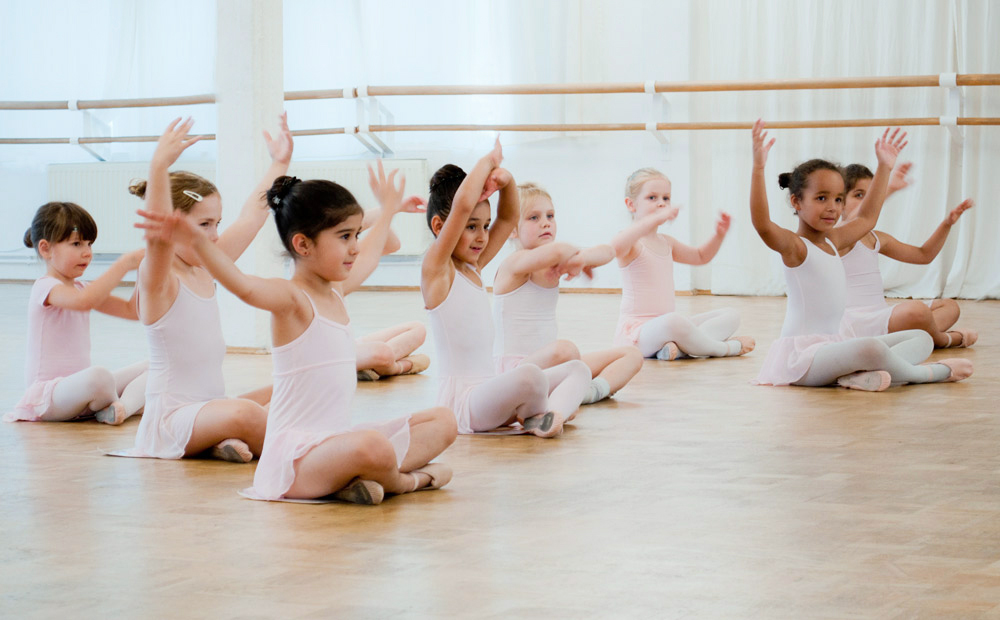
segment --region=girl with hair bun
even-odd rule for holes
[[[498,139],[494,149],[479,161],[467,175],[458,167],[450,164],[439,169],[431,179],[427,212],[428,224],[435,237],[422,262],[421,291],[430,319],[440,373],[438,403],[454,410],[460,433],[487,432],[519,421],[526,431],[541,437],[552,437],[560,434],[564,422],[576,413],[591,384],[590,369],[581,360],[572,360],[544,370],[530,362],[497,375],[492,355],[494,331],[489,299],[482,282],[481,271],[497,253],[516,226],[519,215],[517,188],[509,172],[499,167],[503,156]],[[492,224],[488,197],[498,189],[500,193],[497,218]]]
[[[847,293],[846,273],[838,252],[851,247],[873,229],[884,201],[889,175],[907,136],[897,128],[890,137],[888,128],[874,146],[879,165],[869,190],[859,206],[856,218],[838,227],[844,204],[845,186],[842,170],[835,164],[817,159],[806,161],[791,172],[779,175],[779,186],[789,190],[792,205],[800,222],[796,233],[778,226],[770,219],[764,179],[765,160],[774,140],[768,141],[763,121],[758,120],[753,127],[753,167],[750,202],[753,225],[767,246],[781,255],[788,289],[787,309],[780,338],[772,344],[755,383],[769,385],[825,386],[833,384],[864,391],[881,391],[893,384],[959,381],[972,375],[972,362],[958,358],[920,365],[933,350],[933,341],[926,332],[913,329],[877,337],[852,338],[840,333]]]
[[[149,345],[150,364],[146,395],[146,408],[130,455],[170,459],[194,456],[210,450],[213,457],[234,462],[249,462],[262,449],[266,419],[265,406],[270,387],[240,398],[226,398],[222,367],[226,351],[213,277],[190,246],[173,243],[169,238],[148,236],[146,254],[139,268],[137,287],[139,317],[145,327]],[[219,235],[218,231],[223,209],[220,197],[213,184],[191,173],[168,173],[168,169],[185,150],[200,139],[187,135],[194,121],[175,119],[160,138],[150,165],[149,183],[134,184],[129,191],[146,199],[146,211],[163,216],[174,214],[198,230],[225,255],[235,260],[248,248],[271,212],[263,196],[274,180],[286,172],[294,149],[285,114],[280,119],[281,133],[274,139],[263,133],[273,163],[244,205],[239,217]]]
[[[91,310],[136,321],[135,298],[125,300],[110,294],[127,273],[137,268],[143,256],[142,249],[127,253],[118,258],[103,275],[88,283],[78,282],[94,257],[91,247],[97,236],[96,224],[90,214],[80,206],[67,202],[51,202],[39,207],[24,237],[25,246],[34,249],[46,264],[46,275],[35,281],[29,297],[26,370],[26,392],[13,411],[4,415],[4,421],[66,421],[92,415],[101,423],[117,425],[143,408],[146,362],[141,362],[114,372],[102,367],[91,366],[89,320]]]
[[[195,222],[178,214],[139,212],[148,219],[140,225],[150,239],[167,240],[190,249],[209,273],[244,302],[272,313],[274,388],[263,448],[252,486],[244,495],[260,500],[313,499],[333,494],[337,499],[364,504],[379,504],[385,494],[440,488],[451,479],[451,469],[442,463],[428,464],[453,442],[457,431],[452,413],[442,406],[386,422],[351,426],[350,406],[356,387],[355,345],[342,295],[365,275],[351,276],[360,255],[358,240],[362,223],[362,210],[350,192],[338,184],[323,180],[303,181],[285,176],[278,178],[266,195],[282,242],[295,262],[292,279],[254,277],[239,271],[231,257],[198,230]],[[370,170],[371,188],[389,217],[401,209],[405,180],[394,184],[395,170],[386,177],[379,162],[378,177]],[[369,236],[365,239],[381,249],[385,239]]]

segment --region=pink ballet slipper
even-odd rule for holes
[[[343,488],[333,493],[331,496],[340,501],[362,505],[377,505],[381,503],[384,497],[384,489],[380,484],[374,481],[358,478],[354,478]]]
[[[104,409],[94,413],[94,417],[98,422],[110,425],[120,425],[128,418],[127,413],[124,405],[120,401],[116,401]]]
[[[418,491],[439,489],[449,483],[452,477],[452,469],[447,464],[441,463],[430,463],[421,468],[408,472],[415,477],[415,487],[412,491]],[[416,474],[425,474],[430,478],[430,482],[424,486],[419,486],[419,478]]]
[[[958,343],[953,345],[956,347],[971,347],[978,339],[978,334],[975,330],[960,328],[955,328],[948,331],[960,333],[961,339]]]
[[[971,361],[963,358],[950,358],[935,362],[947,366],[951,372],[949,376],[945,381],[950,382],[956,382],[969,378],[973,373],[973,365]]]
[[[738,336],[733,339],[741,343],[741,349],[737,355],[744,355],[754,350],[755,346],[755,340],[753,337],[745,336]]]
[[[673,342],[668,342],[656,353],[655,358],[664,361],[673,361],[679,356],[680,352],[679,347]]]
[[[211,449],[211,457],[220,460],[237,463],[248,463],[252,460],[253,455],[247,444],[239,439],[231,438],[222,441]]]
[[[549,411],[545,413],[530,417],[521,422],[524,429],[538,437],[547,438],[555,437],[562,432],[564,420],[554,412]]]
[[[889,387],[891,383],[891,375],[887,371],[881,370],[876,371],[862,371],[843,376],[837,379],[837,384],[845,388],[863,391],[874,392],[883,391]]]

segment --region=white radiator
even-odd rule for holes
[[[127,191],[133,179],[144,179],[148,174],[148,163],[136,162],[125,163],[103,162],[83,164],[53,164],[48,167],[48,200],[53,201],[69,201],[82,205],[94,218],[100,231],[93,251],[100,254],[117,254],[143,246],[142,231],[132,225],[139,219],[135,212],[143,203]],[[289,173],[303,179],[321,178],[335,181],[348,189],[366,209],[378,206],[368,186],[367,164],[372,160],[292,162]],[[424,215],[402,214],[394,219],[393,228],[403,245],[398,254],[415,256],[423,253],[431,239]],[[407,193],[426,196],[428,178],[426,160],[386,160],[384,164],[387,170],[397,168],[407,177]],[[186,163],[175,168],[189,171],[215,181],[215,163]],[[244,201],[246,195],[226,199]]]

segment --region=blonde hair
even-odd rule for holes
[[[631,199],[635,199],[642,187],[647,181],[655,179],[662,179],[669,182],[669,178],[664,174],[653,168],[642,168],[632,173],[628,178],[625,189],[625,196]]]
[[[200,201],[191,194],[204,198],[219,193],[217,187],[210,181],[194,173],[183,171],[171,172],[169,176],[173,209],[188,213]],[[132,183],[127,190],[131,193],[144,200],[148,181],[140,180]]]
[[[522,215],[530,199],[541,197],[548,199],[551,203],[552,199],[549,193],[539,185],[535,183],[525,183],[518,186],[518,195],[521,212]]]

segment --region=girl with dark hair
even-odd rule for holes
[[[240,398],[226,398],[222,367],[226,351],[213,278],[190,246],[172,243],[169,239],[150,236],[137,280],[139,318],[146,328],[150,354],[150,366],[146,394],[146,408],[130,455],[174,459],[196,455],[210,450],[213,457],[244,464],[260,453],[264,438],[268,387]],[[160,138],[150,165],[149,185],[133,186],[132,192],[145,197],[148,212],[165,216],[173,214],[194,226],[225,255],[235,260],[248,248],[270,213],[263,195],[276,178],[286,173],[294,145],[283,114],[280,133],[275,139],[263,132],[273,162],[242,208],[241,214],[221,235],[217,232],[222,213],[221,199],[214,187],[198,177],[176,179],[186,190],[177,192],[168,169],[185,150],[200,139],[187,135],[193,121],[175,119]]]
[[[779,175],[779,185],[790,192],[792,205],[800,222],[796,233],[778,226],[770,219],[764,179],[765,160],[774,140],[768,141],[763,121],[758,120],[753,127],[753,167],[750,202],[752,223],[765,244],[782,256],[788,291],[787,309],[781,337],[771,345],[756,384],[822,386],[834,384],[866,391],[881,391],[893,384],[963,380],[972,374],[972,363],[964,359],[948,359],[920,366],[934,348],[929,334],[915,329],[879,337],[851,338],[839,334],[846,300],[846,276],[838,252],[853,245],[874,227],[885,197],[887,182],[898,153],[907,144],[898,129],[890,136],[888,128],[874,146],[879,165],[870,189],[859,207],[857,218],[841,226],[836,226],[843,209],[845,190],[843,174],[839,166],[822,160],[811,160],[799,165],[793,172]]]
[[[127,301],[110,294],[127,273],[137,268],[143,256],[142,250],[126,253],[116,260],[104,274],[88,284],[79,281],[94,256],[91,247],[97,236],[96,223],[88,212],[74,203],[51,202],[39,207],[24,237],[25,246],[33,249],[46,262],[46,275],[35,281],[30,294],[27,331],[26,392],[13,411],[4,415],[4,421],[66,421],[92,415],[101,423],[116,425],[143,409],[146,363],[142,362],[114,372],[102,367],[91,366],[89,320],[91,310],[131,320],[137,319],[134,297]]]
[[[263,500],[310,499],[336,494],[336,498],[363,504],[379,504],[385,494],[440,488],[451,479],[451,469],[442,463],[428,464],[455,440],[455,422],[450,410],[439,407],[386,422],[351,426],[350,405],[356,388],[355,347],[343,298],[345,287],[354,286],[351,274],[359,255],[358,240],[363,212],[349,191],[333,182],[321,180],[302,181],[286,176],[276,179],[267,196],[283,244],[295,262],[292,279],[267,279],[244,274],[224,252],[198,231],[193,222],[179,215],[141,212],[148,220],[141,225],[152,239],[172,240],[189,248],[215,278],[244,302],[272,313],[273,360],[275,384],[263,449],[252,487],[243,494]],[[377,177],[370,172],[371,189],[389,215],[400,211],[405,180],[394,184],[395,170],[386,178],[380,163]]]
[[[496,374],[492,353],[494,334],[489,298],[483,285],[481,271],[495,256],[516,226],[519,216],[517,188],[510,173],[500,167],[502,151],[498,140],[493,150],[479,161],[467,176],[458,166],[445,165],[431,179],[427,215],[430,228],[435,237],[422,262],[421,290],[430,319],[440,373],[438,404],[454,409],[460,433],[487,432],[519,421],[526,431],[541,437],[552,437],[561,433],[563,423],[576,412],[589,389],[591,380],[590,369],[580,360],[567,361],[544,371],[534,364],[525,363],[501,374]],[[500,193],[497,220],[491,224],[491,210],[487,198],[498,189]]]

